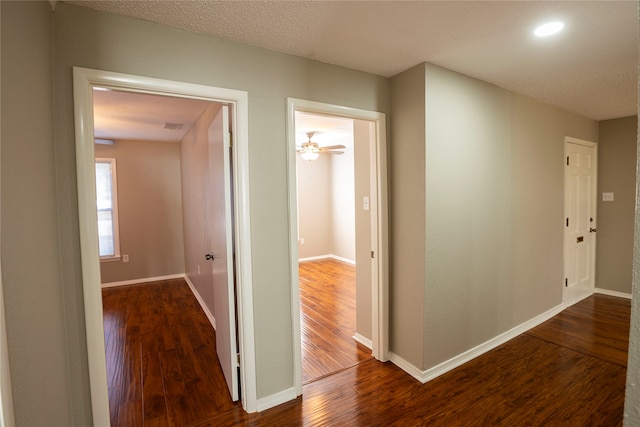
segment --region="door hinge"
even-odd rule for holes
[[[566,158],[566,165],[569,166],[570,164],[570,158],[568,155]]]
[[[238,352],[237,357],[237,365],[239,368],[240,364],[240,355]]]
[[[566,218],[566,227],[569,227],[569,218]]]
[[[565,287],[569,286],[568,285],[568,278],[565,278]]]
[[[229,146],[232,147],[233,147],[233,133],[231,132],[229,132]]]
[[[371,251],[371,258],[374,259],[375,258],[374,251]]]

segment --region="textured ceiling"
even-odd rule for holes
[[[637,68],[638,34],[637,2],[629,1],[516,1],[504,2],[464,1],[159,1],[68,1],[71,3],[156,22],[183,29],[249,44],[389,77],[425,61],[483,80],[590,118],[599,120],[635,115],[637,111]],[[566,23],[565,30],[556,37],[540,40],[531,35],[534,26],[552,19],[561,19]]]

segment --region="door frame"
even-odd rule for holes
[[[375,125],[375,141],[370,150],[370,165],[371,249],[376,254],[372,263],[372,352],[375,359],[386,362],[389,357],[388,321],[389,317],[388,262],[388,214],[386,136],[386,117],[384,113],[287,97],[287,165],[288,187],[290,271],[292,318],[294,384],[297,396],[302,394],[302,370],[300,312],[300,298],[297,243],[298,235],[296,165],[295,112],[300,111],[369,121]]]
[[[103,323],[102,301],[97,231],[94,156],[93,87],[98,86],[127,91],[198,99],[229,104],[233,110],[233,129],[234,133],[233,156],[234,203],[238,207],[234,211],[236,255],[236,288],[238,304],[238,325],[239,351],[241,359],[240,380],[243,393],[242,405],[246,412],[256,412],[257,394],[255,359],[251,254],[248,129],[248,92],[182,82],[83,68],[74,66],[73,73],[76,162],[78,205],[83,289],[90,388],[94,425],[106,425],[110,423]]]
[[[12,427],[15,426],[11,379],[10,374],[9,358],[7,340],[4,301],[4,292],[2,283],[1,268],[0,266],[0,426]]]
[[[593,213],[594,220],[597,229],[597,206],[598,184],[598,143],[567,136],[564,140],[564,156],[563,160],[567,158],[569,150],[570,144],[588,147],[593,150],[593,182],[591,198],[592,202],[591,210]],[[568,301],[566,284],[567,270],[567,250],[566,231],[563,226],[563,274],[564,278],[562,286],[562,303],[566,306],[573,305],[580,300],[572,301]],[[593,294],[595,290],[596,256],[596,252],[597,234],[594,234],[591,244],[590,263],[590,274],[592,278],[592,285],[589,294]],[[563,207],[564,218],[567,218],[568,213],[567,200],[567,178],[568,170],[565,162],[563,177]]]

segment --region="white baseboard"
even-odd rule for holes
[[[393,352],[389,352],[389,360],[394,364],[417,380],[424,383],[428,381],[424,379],[425,375],[425,372],[416,367],[412,364]]]
[[[355,260],[351,260],[346,258],[331,254],[327,254],[325,255],[315,256],[311,257],[299,258],[298,261],[301,262],[316,261],[318,260],[333,259],[354,265],[356,264]]]
[[[372,349],[372,340],[369,339],[365,337],[358,333],[355,333],[353,337],[352,338],[359,343],[370,349]]]
[[[594,293],[600,294],[617,297],[629,299],[632,299],[632,294],[625,293],[617,291],[610,290],[599,288],[594,288]]]
[[[311,261],[324,260],[330,258],[330,256],[328,255],[322,255],[318,256],[308,257],[298,259],[299,262],[306,262]]]
[[[344,262],[349,264],[356,265],[356,261],[335,255],[331,254],[330,253],[329,257],[336,260]]]
[[[215,318],[212,314],[208,308],[192,282],[190,280],[187,274],[183,275],[184,279],[188,285],[204,312],[214,329],[216,331],[216,322]]]
[[[161,276],[136,279],[124,281],[104,283],[100,285],[103,288],[130,285],[135,284],[139,284],[157,281],[167,280],[174,279],[183,278],[186,276],[183,274],[175,274],[171,275]]]
[[[266,397],[257,400],[257,411],[260,412],[297,398],[295,387],[290,388]]]
[[[565,307],[562,303],[551,309],[483,343],[429,369],[425,370],[421,370],[394,353],[390,353],[390,360],[399,367],[422,383],[425,383],[458,367],[487,352],[550,319],[562,311]]]

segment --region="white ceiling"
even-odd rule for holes
[[[79,5],[156,22],[183,29],[249,44],[389,77],[425,61],[477,78],[595,120],[601,120],[636,115],[637,109],[638,15],[635,1],[371,1],[276,1],[155,1],[122,1],[67,1]],[[565,21],[565,29],[559,36],[537,40],[532,34],[534,27],[543,22],[559,19]]]
[[[118,139],[179,142],[184,136],[204,111],[209,103],[201,100],[109,90],[105,91],[93,89],[94,107],[94,138],[120,140]],[[180,129],[164,128],[165,123],[178,124],[182,125]]]
[[[297,111],[295,114],[296,144],[299,145],[308,141],[308,132],[313,132],[311,140],[319,144],[320,146],[343,145],[347,148],[353,147],[353,120],[345,118],[319,115],[315,114]]]

